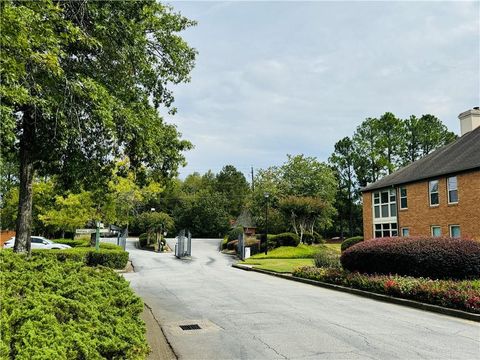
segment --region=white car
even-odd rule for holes
[[[31,239],[31,248],[34,249],[67,249],[71,248],[71,246],[54,242],[43,237],[37,236],[32,236]],[[7,248],[13,248],[14,246],[15,240],[15,236],[4,243],[3,247],[6,249]]]

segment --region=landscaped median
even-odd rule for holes
[[[246,270],[254,270],[288,279],[348,292],[377,299],[401,304],[465,318],[480,322],[480,244],[471,240],[443,238],[428,239],[424,238],[392,238],[358,243],[345,250],[342,255],[323,246],[316,246],[314,258],[296,259],[295,255],[304,254],[310,256],[306,248],[277,249],[260,259],[258,255],[236,265]],[[299,260],[311,262],[307,266],[299,267]]]
[[[301,244],[295,247],[287,246],[279,247],[268,252],[267,255],[260,253],[253,256],[240,263],[251,266],[255,268],[282,273],[292,273],[294,269],[299,267],[313,265],[315,255],[321,252],[334,252],[334,250],[330,249],[324,245],[309,245]]]
[[[104,266],[86,266],[86,264],[100,264],[121,267],[126,263],[124,251],[111,247],[97,252],[90,248],[74,248],[66,250],[45,250],[33,251],[32,258],[6,250],[0,251],[0,286],[2,293],[1,298],[0,331],[2,335],[0,345],[0,359],[146,359],[149,350],[145,337],[145,326],[139,315],[143,312],[143,301],[129,288],[129,283],[112,269]]]

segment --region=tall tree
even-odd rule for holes
[[[195,24],[154,0],[124,1],[101,1],[49,0],[21,1],[5,0],[0,3],[0,45],[3,53],[0,60],[2,132],[2,148],[13,148],[19,152],[19,207],[17,219],[15,252],[29,250],[32,213],[32,185],[35,174],[58,174],[59,181],[72,188],[82,183],[88,188],[106,182],[116,156],[122,154],[129,157],[133,167],[147,166],[160,177],[174,177],[178,166],[184,162],[181,152],[191,147],[189,142],[181,140],[175,127],[164,123],[157,110],[162,106],[174,113],[172,92],[169,85],[187,81],[195,59],[195,50],[189,47],[177,33]]]
[[[400,150],[404,141],[402,122],[392,112],[385,112],[379,119],[374,122],[377,133],[377,146],[381,153],[381,164],[383,168],[385,168],[387,173],[390,174],[397,169],[400,162]]]
[[[358,197],[358,193],[356,183],[356,178],[354,166],[355,160],[354,146],[352,141],[349,137],[345,137],[334,144],[334,151],[328,160],[333,166],[336,172],[339,184],[339,190],[337,194],[336,205],[341,226],[340,231],[343,236],[343,225],[346,219],[348,219],[349,236],[353,236],[355,225],[358,221],[358,219],[354,219],[354,212],[355,202]]]
[[[234,218],[239,216],[244,206],[246,198],[249,192],[249,185],[244,175],[232,165],[226,165],[216,176],[216,190],[224,195],[227,201],[227,213]]]

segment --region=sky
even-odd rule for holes
[[[170,5],[183,15],[199,23],[180,34],[198,53],[196,65],[191,74],[191,82],[173,87],[178,113],[173,116],[165,116],[166,121],[176,125],[184,138],[192,142],[196,148],[185,153],[188,165],[179,171],[181,179],[195,171],[203,174],[210,169],[217,174],[224,165],[231,164],[248,176],[252,166],[255,170],[284,163],[288,155],[305,154],[327,162],[336,142],[346,136],[352,136],[356,128],[366,117],[378,117],[389,110],[401,118],[428,113],[435,115],[453,132],[459,133],[458,114],[480,104],[480,2],[403,2],[245,1],[209,2],[169,1]]]

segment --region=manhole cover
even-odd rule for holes
[[[188,325],[179,325],[181,329],[185,331],[188,330],[199,330],[202,328],[197,324],[192,324]]]

